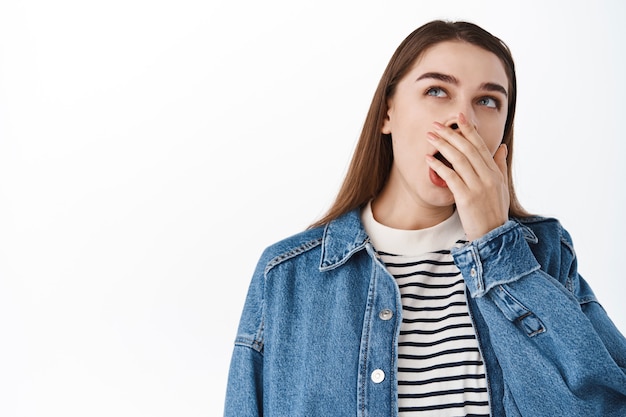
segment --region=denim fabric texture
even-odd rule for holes
[[[384,417],[397,416],[397,343],[402,317],[400,294],[395,281],[378,259],[361,224],[359,210],[354,210],[324,227],[308,230],[269,247],[263,253],[252,279],[238,330],[232,357],[225,404],[224,417],[299,417],[330,416]],[[587,284],[577,272],[576,259],[570,237],[557,220],[539,217],[513,219],[479,239],[453,251],[453,257],[466,282],[468,304],[486,366],[492,416],[585,416],[626,417],[626,340],[610,320]]]

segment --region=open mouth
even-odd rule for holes
[[[438,152],[434,155],[433,156],[440,161],[449,168],[452,169],[454,169],[451,163],[439,152]]]

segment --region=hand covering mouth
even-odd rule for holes
[[[451,163],[439,152],[438,152],[434,155],[433,156],[440,161],[449,168],[454,170],[454,169]]]

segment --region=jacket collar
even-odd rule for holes
[[[325,228],[322,240],[322,251],[320,263],[320,271],[330,270],[343,264],[355,253],[364,248],[369,241],[369,238],[365,231],[361,222],[360,213],[360,209],[358,208],[347,213],[328,223]]]
[[[333,269],[343,264],[355,253],[365,248],[369,242],[369,238],[364,229],[361,221],[360,212],[360,208],[357,208],[329,222],[325,227],[322,242],[322,251],[319,269],[325,271]],[[524,238],[530,243],[537,243],[538,239],[533,230],[519,219],[512,219],[520,225]]]

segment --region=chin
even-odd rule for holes
[[[432,193],[426,200],[432,205],[436,207],[449,207],[454,205],[455,203],[454,197],[449,189],[444,189],[436,190],[439,192]]]

